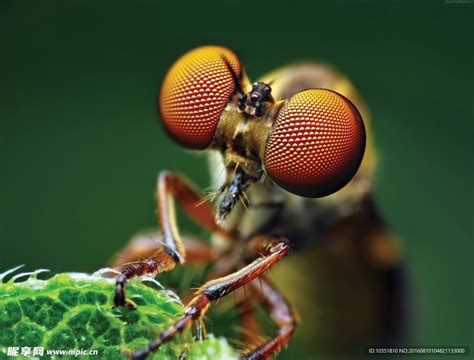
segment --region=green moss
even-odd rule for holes
[[[133,324],[138,322],[140,318],[140,314],[137,311],[128,309],[129,308],[119,308],[117,313],[120,317],[122,321],[126,322],[128,324]]]
[[[106,296],[102,293],[100,293],[96,291],[88,291],[85,293],[80,295],[79,300],[80,304],[105,304],[107,301],[107,296]]]
[[[47,343],[47,348],[52,349],[73,349],[76,347],[76,343],[74,334],[71,329],[67,328],[60,328],[53,332]]]
[[[119,328],[111,328],[104,334],[103,339],[103,343],[108,346],[119,345],[121,342],[121,336]]]
[[[119,348],[117,347],[113,348],[107,348],[100,352],[102,354],[101,358],[105,360],[127,359],[127,357],[123,356]]]
[[[16,301],[10,301],[3,304],[0,308],[0,328],[8,328],[12,326],[18,322],[22,317],[21,313],[21,309],[19,305]]]
[[[85,331],[76,331],[78,332],[74,332],[74,337],[78,348],[85,349],[90,349],[94,343],[94,340],[92,336]],[[117,343],[115,345],[121,344],[120,343],[120,338],[119,338]],[[103,342],[106,346],[111,344]]]
[[[59,292],[59,298],[65,305],[69,307],[73,307],[77,305],[79,301],[80,293],[80,291],[68,288]]]
[[[103,313],[99,310],[95,310],[92,314],[88,324],[92,334],[95,337],[102,335],[109,327],[110,326],[110,322],[108,318],[102,314]]]
[[[218,359],[232,359],[236,358],[236,355],[233,349],[232,349],[224,338],[215,338],[213,335],[209,335],[206,340],[201,342],[197,341],[191,344],[188,350],[188,355],[186,359],[187,360]]]
[[[25,298],[20,300],[24,315],[28,317],[33,322],[46,327],[48,330],[52,329],[61,321],[66,310],[66,307],[60,302],[52,299],[46,296],[34,296],[30,298]]]
[[[126,359],[121,352],[126,350],[143,348],[183,313],[183,306],[165,291],[153,289],[138,281],[132,281],[127,288],[129,297],[139,306],[137,310],[112,307],[112,298],[114,291],[114,280],[83,274],[59,274],[48,280],[37,280],[34,276],[23,282],[16,283],[10,282],[4,283],[0,282],[0,360],[10,358],[6,356],[8,347],[32,347],[39,346],[48,349],[98,349],[100,359]],[[180,358],[205,360],[216,359],[237,359],[236,354],[224,339],[217,339],[211,336],[204,341],[194,341],[190,329],[161,347],[150,359],[175,359]],[[42,359],[67,359],[69,356],[49,356],[45,353]]]
[[[14,340],[14,333],[12,329],[6,328],[0,332],[0,346],[7,346],[13,344]]]
[[[13,346],[20,346],[18,347],[27,346],[38,346],[42,341],[44,335],[44,331],[39,326],[32,324],[24,323],[20,323],[14,328],[15,336],[15,341]]]
[[[72,315],[70,319],[68,320],[67,325],[72,329],[76,331],[85,330],[91,316],[92,310],[90,309],[80,310],[77,314]]]

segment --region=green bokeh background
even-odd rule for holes
[[[92,271],[100,267],[139,229],[155,226],[153,195],[155,179],[162,168],[182,172],[204,187],[209,183],[204,156],[183,150],[166,137],[157,122],[155,95],[169,65],[187,50],[202,44],[222,44],[237,51],[252,79],[279,66],[301,59],[323,60],[335,65],[352,79],[371,110],[380,159],[377,177],[377,195],[385,216],[401,236],[413,286],[416,343],[420,345],[473,345],[473,162],[473,4],[451,3],[438,0],[428,3],[372,1],[268,4],[221,1],[212,4],[150,1],[36,1],[4,0],[0,1],[0,139],[1,159],[0,270],[24,263],[31,269],[47,267],[55,271]]]

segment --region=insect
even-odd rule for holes
[[[392,239],[388,234],[373,201],[371,182],[374,160],[373,150],[361,114],[365,110],[352,86],[344,77],[325,65],[310,63],[293,65],[276,71],[257,82],[250,82],[237,55],[229,49],[218,46],[203,46],[189,52],[176,61],[164,79],[158,99],[158,109],[163,127],[171,137],[186,148],[210,152],[215,191],[207,197],[199,192],[187,179],[166,171],[159,173],[156,189],[157,207],[162,237],[160,242],[134,242],[119,255],[118,264],[124,264],[116,281],[115,306],[137,307],[126,295],[126,282],[135,276],[160,274],[186,262],[207,260],[215,263],[213,278],[200,287],[186,307],[183,315],[145,349],[134,352],[131,358],[142,359],[196,321],[201,320],[211,303],[245,286],[269,313],[278,328],[275,335],[242,355],[242,359],[265,359],[276,353],[290,341],[298,322],[297,311],[264,273],[289,254],[291,247],[304,253],[309,244],[320,243],[320,253],[329,258],[335,257],[325,250],[327,242],[343,244],[343,261],[351,260],[355,265],[348,270],[360,275],[360,282],[374,288],[392,283],[384,278],[386,269],[396,267],[397,258]],[[174,205],[175,200],[193,220],[213,232],[213,247],[179,236]],[[369,290],[370,295],[354,292],[353,297],[356,301],[360,298],[390,307],[385,291]],[[255,324],[251,308],[244,299],[241,305],[243,324]],[[342,304],[338,312],[345,313],[348,304]],[[375,321],[362,316],[361,320],[371,324]],[[382,319],[383,327],[391,321]],[[375,281],[373,274],[382,274]],[[366,157],[362,163],[367,144]],[[330,293],[333,286],[326,289]]]

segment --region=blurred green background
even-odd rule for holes
[[[425,345],[473,345],[473,139],[473,4],[438,1],[427,3],[371,1],[273,4],[220,1],[212,4],[150,1],[36,1],[4,0],[0,1],[0,69],[1,225],[0,271],[25,262],[29,269],[45,267],[55,271],[92,271],[100,267],[138,230],[155,226],[153,194],[156,176],[162,168],[186,174],[203,187],[208,184],[207,166],[202,155],[183,150],[167,138],[157,122],[155,96],[168,66],[186,51],[201,44],[221,44],[237,51],[252,79],[279,66],[298,60],[323,60],[336,66],[352,79],[371,110],[380,159],[377,177],[377,197],[385,215],[402,239],[413,287],[416,344]]]

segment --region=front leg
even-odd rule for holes
[[[157,232],[145,232],[136,235],[128,242],[126,246],[115,255],[112,261],[112,267],[122,269],[129,264],[139,262],[151,258],[156,255],[163,246],[161,242],[161,234]],[[200,264],[219,261],[222,255],[204,240],[194,236],[184,235],[182,238],[184,247],[186,250],[186,262],[193,264]]]
[[[190,218],[191,218],[197,223],[213,232],[228,236],[228,232],[217,224],[215,218],[214,211],[210,203],[204,200],[202,195],[195,189],[195,187],[183,178],[167,171],[162,171],[159,176],[157,185],[156,198],[158,208],[157,210],[163,236],[163,244],[166,252],[181,264],[185,262],[186,255],[184,246],[178,230],[174,205],[175,198]]]
[[[191,325],[193,321],[201,319],[210,305],[210,302],[217,300],[256,279],[290,252],[289,242],[284,238],[278,237],[268,237],[269,243],[262,256],[240,270],[227,276],[210,281],[205,284],[196,292],[195,296],[188,304],[185,308],[184,313],[181,317],[171,325],[169,329],[161,333],[157,340],[150,343],[146,349],[140,350],[131,354],[132,359],[138,360],[146,358],[150,353],[159,349],[162,344],[168,342],[176,335],[182,332]]]
[[[146,260],[126,265],[122,267],[120,275],[116,278],[116,289],[113,303],[116,306],[126,306],[130,308],[136,308],[135,304],[126,298],[125,289],[127,281],[134,277],[145,275],[155,276],[159,273],[172,270],[178,264],[184,264],[186,257],[186,249],[178,231],[176,216],[174,205],[175,198],[188,215],[199,224],[210,230],[227,236],[227,232],[216,223],[212,207],[208,202],[203,201],[203,198],[193,186],[182,178],[164,170],[158,177],[156,192],[157,210],[163,239],[160,246],[153,255]]]
[[[129,299],[127,299],[125,291],[126,284],[131,278],[144,275],[155,276],[159,273],[172,270],[176,264],[176,260],[168,254],[164,247],[161,247],[154,255],[145,260],[128,264],[123,267],[119,275],[116,279],[116,287],[113,302],[113,306],[125,306],[131,309],[135,309],[137,307],[135,303]]]

